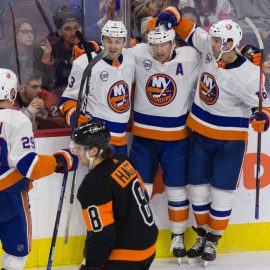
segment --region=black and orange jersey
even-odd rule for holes
[[[145,260],[152,256],[155,252],[155,245],[157,238],[158,230],[155,224],[152,213],[148,204],[149,199],[142,180],[138,173],[131,164],[129,160],[124,157],[118,156],[114,156],[103,161],[87,174],[79,188],[77,197],[81,204],[85,223],[88,231],[85,250],[86,262],[87,266],[102,266],[109,260],[132,261],[136,262]]]

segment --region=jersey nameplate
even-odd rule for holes
[[[117,168],[111,175],[112,178],[123,188],[125,188],[137,175],[136,171],[130,163],[126,160],[121,164]]]

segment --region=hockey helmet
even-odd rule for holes
[[[222,39],[222,46],[224,47],[229,39],[231,39],[233,41],[233,45],[231,50],[239,45],[240,42],[242,38],[242,30],[239,25],[235,22],[231,20],[222,20],[212,25],[209,31],[210,36],[213,37],[218,37]]]
[[[175,38],[175,33],[174,29],[166,29],[165,25],[161,24],[163,25],[160,25],[154,30],[149,31],[148,38],[148,43],[151,44],[157,44],[164,43],[170,41],[172,41],[173,42]]]
[[[7,100],[11,101],[11,102],[15,100],[17,91],[17,78],[14,72],[8,69],[0,68],[0,100]],[[15,93],[14,97],[11,96],[11,92],[13,89]]]
[[[106,22],[106,23],[103,27],[101,31],[101,41],[103,37],[103,36],[112,37],[124,37],[126,40],[127,34],[127,30],[123,22],[121,21],[114,21],[110,20]]]
[[[83,145],[86,150],[88,150],[95,146],[98,146],[102,149],[108,148],[109,143],[111,136],[108,128],[103,122],[95,120],[91,120],[91,121],[85,123],[77,127],[74,131],[72,136],[72,140],[77,144],[79,145]]]

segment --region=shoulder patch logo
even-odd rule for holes
[[[208,105],[211,105],[215,104],[219,96],[219,89],[215,80],[214,76],[208,73],[204,72],[201,76],[199,89],[200,99]]]
[[[176,83],[174,81],[170,76],[163,74],[153,74],[148,80],[146,84],[146,93],[149,100],[153,105],[158,106],[164,106],[170,104],[174,99],[176,95],[177,91]]]
[[[144,64],[144,68],[147,70],[150,70],[152,67],[152,62],[150,60],[146,60],[142,63]]]
[[[108,93],[107,100],[109,105],[112,110],[118,113],[123,113],[128,111],[130,107],[130,101],[128,84],[125,81],[121,80],[112,85]]]

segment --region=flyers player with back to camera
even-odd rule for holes
[[[165,22],[168,27],[172,26],[179,36],[202,53],[201,68],[194,101],[192,108],[187,120],[187,124],[193,131],[191,141],[191,146],[188,167],[188,172],[190,188],[190,198],[197,226],[194,230],[199,234],[196,242],[186,254],[191,258],[200,256],[206,261],[215,260],[218,242],[228,225],[232,209],[234,195],[237,185],[247,145],[249,122],[250,120],[254,131],[263,132],[269,128],[269,99],[263,87],[262,92],[263,103],[262,114],[258,114],[258,100],[260,81],[260,69],[238,53],[237,49],[242,37],[242,31],[238,24],[231,20],[222,20],[213,25],[208,33],[187,19],[182,17],[176,7],[168,7],[158,17],[155,23]]]
[[[40,155],[36,153],[36,147],[31,123],[28,117],[20,111],[12,109],[13,104],[16,98],[17,90],[17,78],[14,72],[10,70],[0,68],[0,144],[1,152],[0,175],[0,238],[2,245],[3,252],[2,263],[2,268],[7,270],[14,269],[24,269],[28,254],[31,250],[32,234],[31,215],[28,194],[28,190],[32,188],[32,181],[45,177],[55,172],[64,172],[76,169],[77,165],[77,157],[68,150],[63,150],[56,152],[52,155]]]
[[[152,213],[148,204],[148,197],[143,182],[138,173],[126,157],[118,155],[112,155],[112,151],[109,145],[110,137],[110,133],[105,124],[99,121],[93,120],[79,126],[75,130],[72,138],[75,144],[75,150],[81,164],[87,166],[89,170],[78,190],[77,197],[82,207],[83,216],[87,229],[87,236],[84,249],[85,263],[81,266],[80,270],[148,270],[155,256],[155,245],[157,238],[158,231],[154,221]]]

